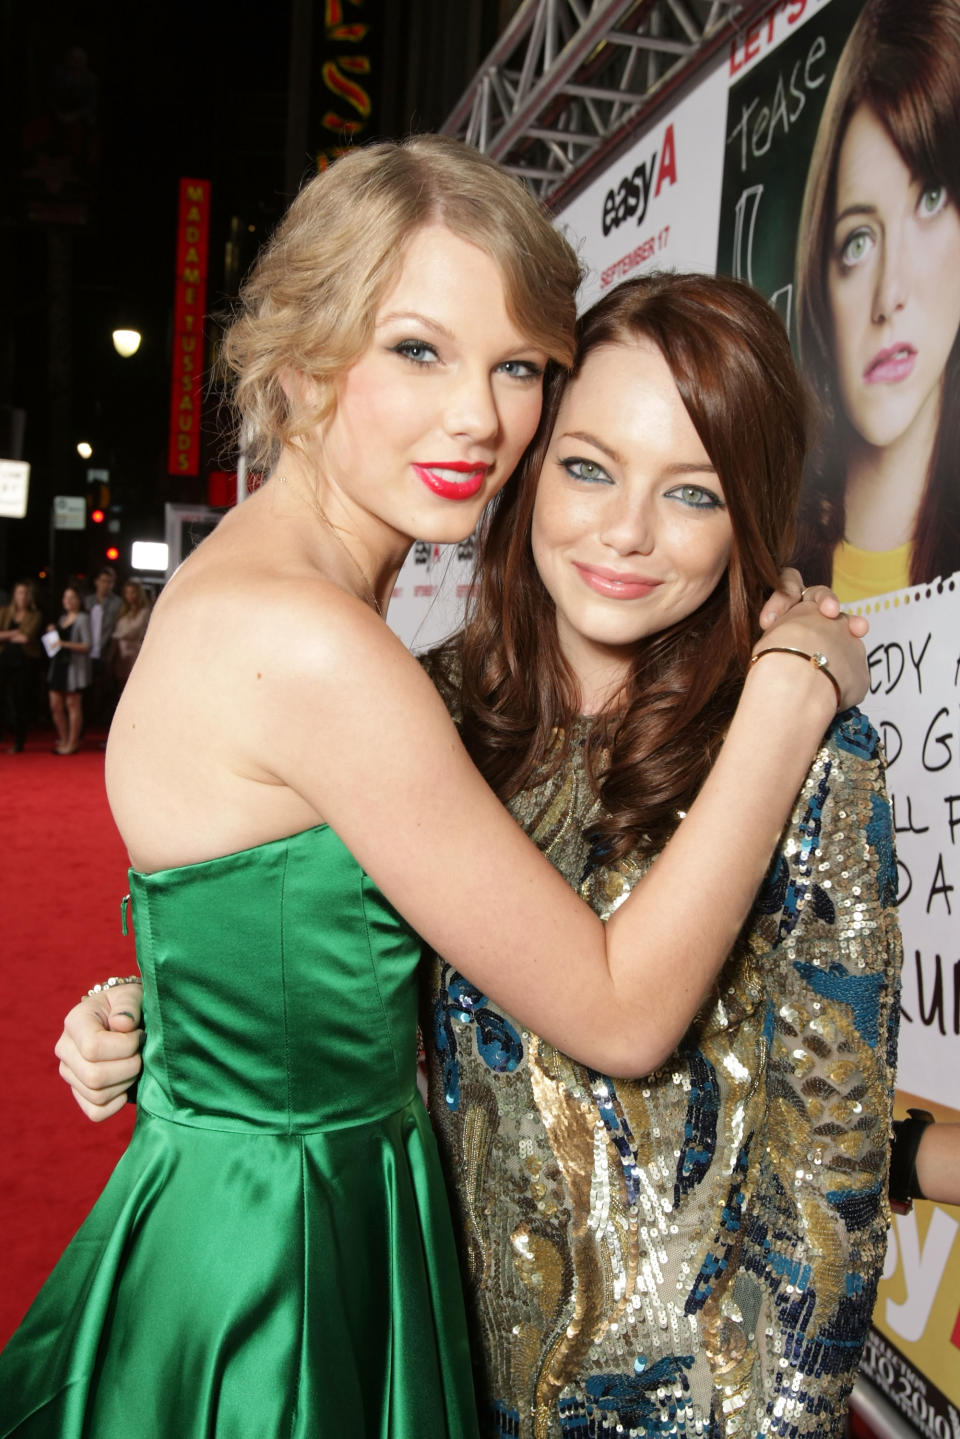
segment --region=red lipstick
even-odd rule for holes
[[[428,464],[413,464],[414,471],[431,492],[444,499],[457,500],[470,499],[480,491],[491,465],[473,462],[458,461]],[[463,479],[454,479],[453,475],[464,475]]]

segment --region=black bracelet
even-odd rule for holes
[[[927,1126],[934,1122],[934,1115],[922,1109],[908,1109],[906,1119],[893,1122],[893,1140],[891,1154],[889,1182],[889,1196],[892,1209],[897,1213],[905,1214],[911,1211],[914,1199],[924,1199],[916,1174],[916,1159],[923,1133]]]

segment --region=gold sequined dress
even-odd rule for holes
[[[623,1435],[840,1436],[882,1265],[889,1219],[886,1193],[900,957],[892,831],[877,736],[855,709],[838,718],[813,764],[750,918],[709,1002],[668,1064],[644,1079],[618,1080],[580,1066],[521,1027],[441,960],[434,965],[428,1045],[432,1120],[445,1155],[468,1290],[484,1435],[545,1439]],[[583,764],[589,721],[581,721],[561,771],[512,802],[514,816],[569,881],[604,918],[625,898],[643,870],[631,860],[605,867],[592,858],[582,830],[599,813]]]

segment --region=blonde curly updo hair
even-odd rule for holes
[[[369,346],[380,300],[398,275],[407,241],[418,228],[438,222],[490,254],[502,274],[509,318],[522,334],[565,368],[572,362],[579,264],[573,250],[521,183],[471,147],[446,136],[420,135],[399,143],[377,143],[351,152],[308,183],[293,202],[241,289],[239,313],[224,335],[220,359],[231,378],[243,449],[252,468],[268,472],[282,447],[306,433],[334,409],[336,380]],[[307,405],[287,377],[299,372],[320,389],[320,404]]]

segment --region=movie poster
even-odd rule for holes
[[[960,319],[960,216],[949,198],[954,181],[940,172],[936,118],[914,94],[908,104],[930,124],[929,159],[907,165],[873,111],[857,98],[871,82],[871,36],[877,0],[826,0],[772,7],[770,20],[743,33],[728,55],[729,90],[717,268],[745,279],[763,292],[782,316],[812,392],[818,437],[808,462],[799,562],[806,579],[831,582],[846,605],[868,612],[871,689],[864,707],[884,738],[898,852],[904,960],[897,1112],[925,1106],[943,1120],[960,1118],[960,930],[953,908],[960,899],[960,644],[959,551],[930,549],[916,584],[911,540],[937,456],[960,418],[948,384]],[[919,1433],[956,1437],[960,1428],[960,1210],[919,1203],[911,1215],[896,1217],[864,1370]],[[912,72],[911,45],[929,65],[928,11],[953,11],[953,115],[960,114],[960,0],[886,0],[883,10],[897,22],[897,65],[884,56],[881,91],[893,111]],[[957,469],[939,508],[940,527],[950,533]],[[951,151],[960,154],[960,132],[951,132]],[[890,123],[901,134],[907,125],[900,113]]]
[[[754,26],[730,57],[731,83],[717,269],[746,278],[770,298],[786,323],[814,400],[816,431],[807,468],[798,557],[806,579],[831,583],[845,604],[948,576],[960,569],[960,343],[960,213],[950,197],[960,193],[960,16],[954,0],[812,0],[794,5],[772,6],[770,24]]]

